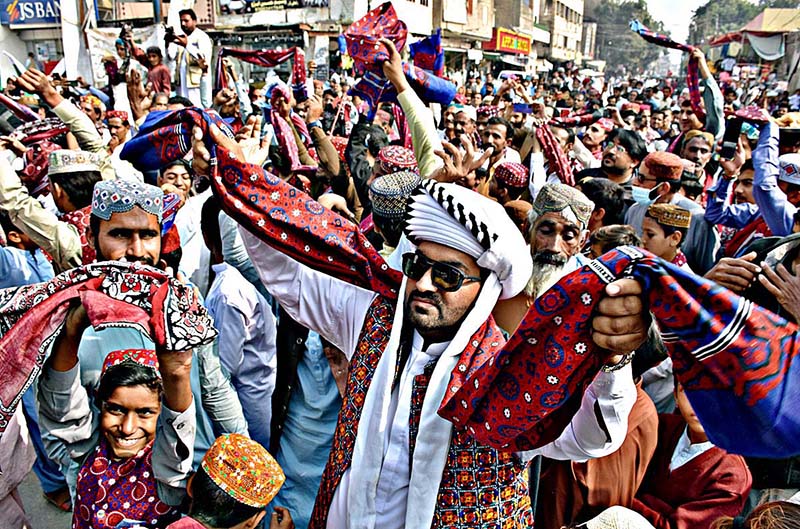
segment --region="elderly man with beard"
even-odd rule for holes
[[[114,180],[97,182],[94,187],[89,225],[88,243],[94,247],[98,261],[140,262],[152,266],[163,268],[161,231],[163,192],[157,187],[133,181]],[[222,373],[218,357],[213,353],[213,344],[194,349],[191,376],[191,388],[196,405],[195,466],[216,438],[215,431],[225,432],[248,433],[239,401],[228,380]],[[130,349],[154,349],[154,344],[150,338],[133,328],[108,328],[96,331],[84,320],[69,317],[63,331],[65,337],[79,342],[78,353],[81,369],[81,384],[93,394],[99,383],[101,369],[106,356],[110,351]],[[64,446],[43,433],[43,440],[52,459],[58,462],[74,495],[74,490],[79,463],[71,459]]]
[[[537,196],[528,217],[530,229],[529,233],[530,249],[533,265],[532,273],[524,292],[532,299],[535,299],[564,276],[586,264],[586,258],[580,253],[588,237],[588,224],[595,205],[579,190],[563,184],[553,183],[545,185]]]

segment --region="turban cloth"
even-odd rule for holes
[[[421,40],[409,45],[409,52],[415,66],[431,72],[438,77],[442,77],[444,73],[444,52],[441,41],[441,28],[437,28],[435,32]]]
[[[591,113],[585,112],[565,117],[560,117],[552,119],[549,123],[559,127],[566,128],[591,125],[591,124],[596,122],[600,123],[604,119],[600,112]],[[603,124],[599,125],[609,132],[612,129],[607,129]],[[611,122],[607,118],[606,121]],[[611,128],[613,129],[613,124]]]
[[[233,141],[233,135],[226,123],[215,113],[190,108],[178,111],[149,113],[137,136],[125,143],[120,158],[130,161],[140,171],[153,170],[183,156],[191,150],[192,128],[197,125],[202,131],[206,146],[211,156],[211,182],[225,212],[254,235],[302,263],[314,258],[319,271],[372,290],[390,299],[395,299],[402,274],[389,268],[366,238],[356,230],[348,230],[348,221],[322,206],[305,193],[287,184],[267,170],[238,158],[223,145],[217,145],[211,139],[208,128],[213,124]],[[309,215],[330,226],[330,233],[324,237],[309,237],[307,233]]]
[[[157,269],[136,263],[106,262],[78,267],[65,272],[47,282],[0,291],[0,381],[0,434],[4,431],[22,395],[34,381],[46,358],[47,351],[62,328],[72,302],[79,300],[85,308],[90,322],[95,329],[110,327],[133,327],[150,336],[158,348],[169,350],[185,350],[212,342],[217,333],[207,312],[197,298],[194,289],[179,282]]]
[[[470,190],[454,184],[443,184],[426,179],[409,198],[405,232],[409,239],[416,244],[422,241],[438,243],[463,252],[475,258],[478,266],[496,274],[502,288],[500,299],[512,298],[521,291],[529,280],[532,270],[532,264],[525,240],[500,204]]]
[[[463,387],[439,414],[468,426],[479,443],[525,451],[552,441],[563,431],[579,407],[584,390],[598,372],[606,353],[595,345],[591,336],[591,316],[608,283],[627,276],[640,281],[647,305],[660,330],[675,372],[711,442],[729,452],[756,457],[785,458],[799,454],[800,421],[796,403],[800,397],[797,327],[715,283],[682,270],[637,248],[619,247],[565,277],[536,300],[497,360],[508,368],[498,377],[496,371],[479,372],[475,387]],[[504,422],[487,422],[486,418],[500,416]],[[470,402],[472,406],[462,407],[461,402]],[[524,379],[511,373],[524,373]]]
[[[292,95],[287,87],[280,82],[271,87],[269,95],[271,106],[270,110],[265,107],[264,111],[268,120],[273,126],[275,137],[282,154],[289,160],[292,172],[316,173],[317,167],[304,165],[300,161],[298,144],[290,124],[276,109],[276,103],[279,97],[285,98],[287,102],[291,100]],[[289,119],[306,145],[310,145],[310,137],[305,124],[298,114],[291,112]]]
[[[397,94],[391,83],[385,78],[382,68],[384,62],[389,58],[383,45],[377,41],[381,38],[385,38],[393,42],[398,51],[402,51],[407,39],[407,25],[398,19],[395,9],[389,1],[373,9],[347,29],[344,34],[349,55],[353,58],[356,72],[363,77],[350,92],[354,95],[360,95],[370,106],[370,120],[374,115],[379,103],[383,101],[395,102]],[[423,101],[440,103],[445,106],[451,102],[456,92],[455,84],[435,76],[416,66],[403,62],[403,69],[412,88]]]
[[[543,125],[535,128],[535,135],[541,146],[543,154],[547,163],[547,171],[556,175],[562,183],[572,186],[575,184],[573,170],[569,160],[548,125]]]
[[[660,46],[692,53],[696,47],[676,42],[665,35],[656,33],[640,23],[637,19],[630,23],[630,29],[637,33],[648,42]],[[689,91],[689,95],[692,107],[694,111],[703,122],[705,119],[705,111],[702,104],[701,96],[699,86],[699,66],[696,58],[690,58],[687,67],[687,76],[686,80]]]
[[[263,67],[272,68],[290,59],[293,61],[292,70],[292,78],[293,88],[297,89],[305,86],[306,80],[305,57],[303,50],[297,46],[284,50],[247,50],[221,47],[219,51],[216,66],[216,90],[220,90],[227,86],[227,79],[224,73],[223,62],[224,57],[231,57]]]
[[[49,155],[61,147],[57,144],[58,139],[63,137],[69,131],[69,127],[57,118],[37,119],[37,121],[29,121],[16,128],[12,135],[30,148],[22,155],[25,165],[19,175],[21,180],[28,190],[31,196],[37,196],[48,193]]]

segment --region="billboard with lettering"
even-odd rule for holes
[[[2,4],[3,8],[0,12],[0,21],[3,25],[20,26],[49,26],[60,25],[61,20],[60,7],[60,0],[2,0]]]

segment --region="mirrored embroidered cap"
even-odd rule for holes
[[[164,193],[160,188],[136,181],[117,179],[116,180],[100,181],[95,184],[92,203],[92,214],[104,220],[110,220],[112,213],[123,213],[131,210],[136,206],[157,217],[160,224],[162,220],[162,209]]]
[[[477,117],[492,117],[501,115],[502,109],[498,106],[490,105],[478,106],[476,110]]]
[[[800,185],[800,153],[788,153],[779,157],[779,166],[780,170],[779,175],[779,180],[788,183],[796,185]]]
[[[494,174],[495,179],[506,187],[518,188],[525,188],[528,184],[528,169],[522,164],[514,162],[503,162],[496,167]]]
[[[116,350],[109,353],[104,360],[101,372],[101,378],[111,368],[126,362],[135,363],[153,369],[158,377],[161,378],[159,370],[159,364],[155,350],[149,349],[129,349],[125,350]]]
[[[586,228],[595,204],[590,200],[579,190],[570,186],[559,183],[549,183],[542,187],[533,203],[532,208],[539,216],[549,213],[558,213],[572,221],[576,221]]]
[[[380,149],[378,156],[378,160],[385,174],[393,173],[406,170],[417,171],[417,160],[412,150],[398,145],[389,145]]]
[[[128,113],[126,111],[118,110],[108,110],[106,113],[106,119],[109,120],[113,118],[118,118],[124,121],[128,121],[129,119]]]
[[[52,175],[88,171],[100,171],[99,162],[99,158],[97,154],[85,151],[60,149],[54,151],[49,154],[49,167],[48,174]]]
[[[202,468],[217,485],[234,499],[249,506],[260,508],[266,507],[278,492],[285,480],[284,473],[279,465],[262,445],[240,434],[233,433],[223,435],[217,438],[204,457],[201,463]]]
[[[401,219],[405,215],[408,198],[421,182],[421,178],[417,173],[410,171],[401,171],[380,177],[374,180],[370,186],[370,194],[373,212],[382,217],[394,219]]]
[[[647,215],[655,220],[660,224],[673,227],[689,229],[691,222],[691,213],[687,210],[672,204],[652,204],[647,211]]]

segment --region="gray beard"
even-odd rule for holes
[[[537,298],[554,285],[563,277],[564,265],[548,264],[538,263],[534,261],[533,266],[533,271],[525,288],[525,292],[529,297],[533,299]]]

